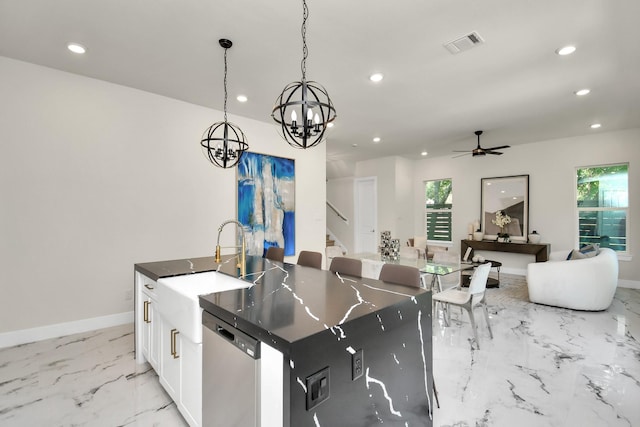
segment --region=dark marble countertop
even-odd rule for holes
[[[151,279],[156,281],[161,278],[178,276],[217,270],[219,265],[215,261],[214,256],[202,257],[144,263],[138,263],[134,265],[135,270],[145,275]]]
[[[395,317],[398,322],[402,322],[401,306],[408,304],[425,305],[424,309],[430,313],[430,291],[386,283],[374,279],[343,277],[329,271],[272,261],[258,257],[248,257],[246,281],[253,284],[247,288],[220,292],[199,296],[200,306],[208,312],[258,339],[271,345],[286,354],[291,344],[315,334],[329,330],[339,339],[344,335],[343,325],[374,313],[392,310],[398,313],[387,317],[384,327],[392,328],[394,320],[388,320]],[[219,272],[238,277],[235,263],[230,260],[220,265]]]

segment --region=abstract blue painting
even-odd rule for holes
[[[263,256],[269,246],[284,248],[285,256],[291,256],[295,254],[295,160],[249,152],[245,152],[237,166],[238,196],[238,221],[242,223],[248,231],[246,237],[248,254]]]

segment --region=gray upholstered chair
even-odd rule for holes
[[[297,264],[302,266],[306,266],[318,269],[322,269],[322,255],[320,252],[308,251],[301,251],[298,257]]]
[[[332,272],[360,278],[362,274],[362,264],[361,260],[352,258],[342,257],[334,257],[330,265],[330,271]]]
[[[267,249],[265,256],[266,259],[269,259],[275,261],[284,262],[284,250],[285,249],[272,246]]]
[[[380,273],[379,280],[391,283],[407,286],[419,288],[421,287],[420,271],[415,267],[396,264],[391,264],[387,263],[383,265]]]
[[[434,304],[439,302],[450,305],[456,305],[465,308],[469,316],[471,325],[478,350],[480,349],[476,324],[473,312],[477,306],[482,306],[484,310],[484,314],[491,339],[493,338],[485,298],[486,285],[492,263],[488,262],[477,267],[473,275],[468,289],[464,290],[460,290],[453,288],[449,289],[433,294],[432,299]],[[445,322],[448,324],[447,314],[445,314]]]

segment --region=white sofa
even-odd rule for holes
[[[618,274],[618,263],[617,254],[611,249],[602,247],[598,255],[590,258],[570,260],[566,260],[570,250],[562,251],[555,251],[550,254],[549,261],[541,263],[529,263],[527,269],[527,279],[530,302],[579,310],[599,311],[607,309],[611,303],[617,286]]]

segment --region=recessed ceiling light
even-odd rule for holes
[[[328,128],[330,128],[334,127],[334,123],[333,122],[329,122],[327,125]]]
[[[374,143],[379,143],[381,140],[381,138],[379,137],[374,137],[373,140]]]
[[[557,49],[556,52],[557,54],[563,56],[569,55],[575,52],[577,47],[570,45]]]
[[[74,53],[79,54],[83,54],[86,52],[86,48],[82,45],[77,43],[69,43],[67,46],[68,50],[69,50]]]
[[[358,147],[358,144],[357,143],[353,143],[352,146],[352,147],[356,148],[354,147]]]
[[[586,95],[590,93],[590,89],[584,88],[586,89],[584,89],[579,90],[573,93],[578,96],[582,96]]]
[[[593,129],[597,129],[601,127],[601,124],[599,123],[595,123],[590,126],[592,130]]]
[[[427,156],[428,152],[426,151],[422,151],[421,154],[421,156]]]
[[[380,82],[384,77],[382,73],[374,73],[368,78],[373,82]]]
[[[238,95],[236,99],[238,99],[236,100],[242,103],[247,102],[248,99],[247,96],[243,95]]]

